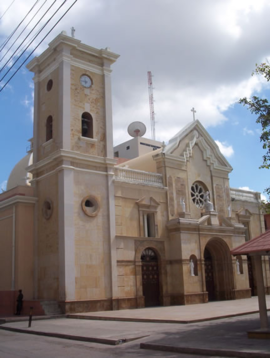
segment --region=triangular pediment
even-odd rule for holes
[[[224,156],[220,151],[219,148],[213,139],[198,120],[192,122],[186,126],[171,139],[166,147],[165,146],[164,152],[167,157],[176,157],[180,158],[186,162],[189,161],[193,154],[193,149],[196,144],[199,147],[203,155],[204,160],[206,160],[207,164],[212,168],[223,170],[227,172],[231,172],[232,168]]]
[[[142,198],[135,202],[139,207],[141,209],[152,211],[156,211],[160,203],[152,197],[147,198],[145,197]]]

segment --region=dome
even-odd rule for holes
[[[30,185],[29,182],[32,178],[32,174],[28,172],[27,172],[26,168],[33,163],[33,154],[29,153],[18,162],[12,170],[7,183],[7,190],[9,190],[17,186],[22,185]]]

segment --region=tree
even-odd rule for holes
[[[251,113],[253,113],[258,116],[256,122],[261,124],[262,128],[262,132],[259,140],[263,143],[263,148],[267,151],[263,156],[263,164],[258,168],[262,168],[269,169],[270,167],[270,105],[267,99],[258,97],[254,95],[251,99],[243,98],[238,101],[245,106],[247,106]],[[263,63],[256,66],[255,70],[251,75],[257,74],[263,76],[269,83],[270,79],[270,65],[267,63]],[[270,203],[268,199],[268,203],[266,202],[262,203],[265,211],[270,213]],[[270,186],[264,190],[270,198]]]

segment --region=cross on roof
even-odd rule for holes
[[[195,121],[195,117],[196,109],[195,111],[194,106],[191,110],[193,113],[193,121]]]

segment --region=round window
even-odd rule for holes
[[[204,200],[206,191],[207,191],[206,187],[201,183],[200,182],[196,182],[192,184],[191,189],[191,198],[194,204],[199,208],[203,208],[204,204]]]
[[[46,220],[50,219],[51,215],[52,217],[53,208],[53,204],[51,200],[50,199],[46,199],[43,204],[42,208],[42,212],[43,216]]]
[[[84,198],[81,203],[83,212],[88,216],[93,217],[97,215],[99,211],[100,207],[97,198],[92,195],[91,195]]]

